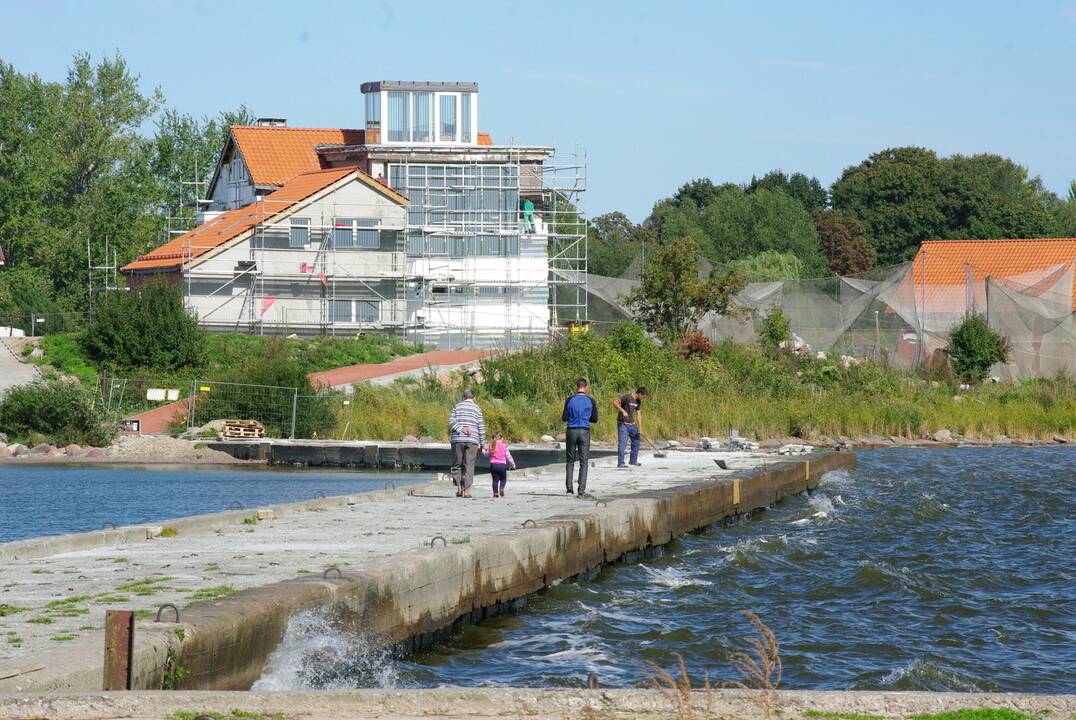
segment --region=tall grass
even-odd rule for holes
[[[792,436],[809,440],[876,435],[916,439],[942,428],[977,439],[1003,435],[1019,439],[1048,439],[1056,434],[1076,435],[1076,382],[1067,377],[1026,381],[1016,384],[988,384],[964,393],[952,385],[868,362],[845,369],[836,357],[822,359],[763,353],[757,347],[727,342],[716,346],[711,356],[684,358],[651,342],[636,325],[622,324],[603,337],[581,335],[559,345],[488,359],[481,364],[484,381],[476,388],[490,428],[502,429],[511,441],[534,441],[544,434],[562,433],[561,409],[578,376],[587,377],[599,408],[599,421],[594,429],[595,440],[615,440],[614,398],[633,387],[644,385],[651,391],[643,406],[644,432],[652,438],[692,439],[701,436],[725,436],[732,429],[759,439]],[[446,415],[469,379],[461,373],[444,381],[432,377],[396,383],[388,387],[359,387],[354,401],[339,417],[337,432],[348,426],[349,436],[392,439],[410,435],[447,439]]]

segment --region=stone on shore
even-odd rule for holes
[[[932,438],[935,442],[944,443],[949,443],[954,441],[953,433],[947,429],[942,428],[933,433]]]
[[[13,457],[21,457],[29,455],[30,451],[28,447],[20,443],[14,443],[6,448],[11,451]]]
[[[29,451],[31,455],[47,455],[54,446],[46,443],[42,443],[35,446]]]

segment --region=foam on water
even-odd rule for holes
[[[676,588],[688,586],[710,586],[711,582],[699,578],[682,569],[672,567],[656,568],[643,565],[642,568],[655,584],[671,588]]]

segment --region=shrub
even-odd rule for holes
[[[780,307],[773,307],[766,315],[759,325],[757,332],[760,344],[768,351],[775,352],[780,344],[791,338],[791,324]]]
[[[91,358],[104,365],[114,368],[150,367],[160,369],[173,369],[199,366],[204,362],[206,343],[204,333],[185,307],[180,287],[163,281],[153,281],[133,290],[105,293],[96,297],[92,317],[82,340],[85,349]]]
[[[0,401],[0,430],[14,437],[28,438],[36,434],[43,436],[51,443],[60,446],[75,443],[82,445],[106,446],[116,434],[116,428],[107,423],[107,417],[94,395],[77,384],[52,379],[11,388]]]
[[[688,331],[681,336],[674,344],[674,350],[678,356],[682,358],[701,357],[707,357],[711,355],[713,351],[712,343],[705,335],[697,331]]]
[[[955,326],[951,331],[946,351],[958,376],[967,383],[980,383],[995,363],[1007,361],[1008,347],[1006,339],[991,329],[983,316],[975,314],[970,316]]]

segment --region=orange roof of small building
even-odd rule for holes
[[[365,141],[365,131],[360,129],[332,128],[292,128],[284,126],[234,126],[230,129],[255,186],[282,186],[298,175],[322,169],[319,156],[314,149],[320,145],[362,145]]]
[[[1076,261],[1076,238],[1042,238],[1038,239],[953,240],[932,240],[923,242],[913,262],[913,277],[916,285],[962,285],[966,284],[969,267],[975,281],[981,281],[987,277],[998,279],[1010,278]],[[1073,301],[1076,310],[1076,278],[1074,278]]]
[[[159,270],[165,268],[177,268],[186,262],[217,248],[238,237],[258,223],[271,221],[274,217],[340,180],[353,174],[367,185],[398,203],[408,204],[407,198],[371,178],[356,167],[344,167],[301,174],[275,192],[246,207],[226,211],[205,223],[157,248],[121,268],[124,272]]]

